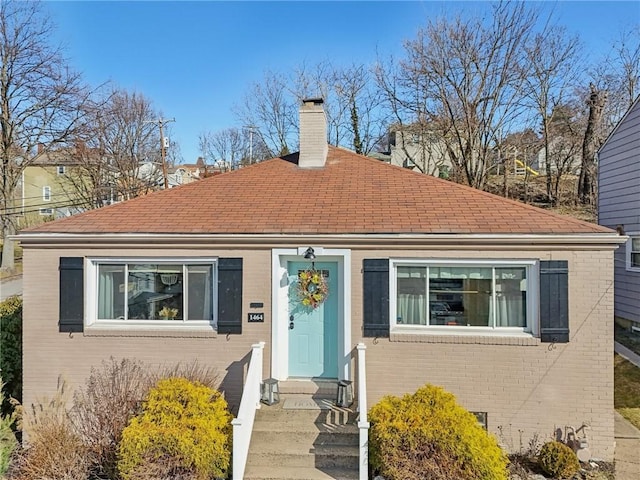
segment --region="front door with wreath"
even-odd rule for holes
[[[288,262],[289,288],[289,313],[288,317],[289,337],[289,376],[300,378],[337,378],[338,374],[338,280],[337,276],[338,268],[337,262]]]

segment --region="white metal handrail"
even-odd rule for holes
[[[359,417],[358,421],[359,437],[359,480],[368,480],[368,436],[370,424],[367,417],[368,415],[366,377],[366,365],[365,358],[366,344],[360,343],[356,346],[357,352],[357,372],[358,394],[358,407]]]
[[[256,410],[260,408],[260,388],[262,380],[263,362],[263,350],[266,342],[260,342],[251,346],[253,347],[246,378],[237,418],[232,420],[233,432],[233,452],[232,456],[233,480],[242,480],[246,465],[255,416]]]

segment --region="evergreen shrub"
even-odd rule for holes
[[[187,477],[202,480],[218,477],[226,477],[230,466],[232,433],[231,426],[231,416],[226,402],[219,392],[196,381],[192,382],[184,378],[167,378],[159,381],[155,387],[150,390],[139,415],[133,417],[123,432],[118,452],[118,470],[124,480],[131,480],[145,478],[153,464],[163,464],[166,468],[160,468],[155,471],[164,471],[167,478]]]
[[[5,416],[10,413],[12,409],[10,402],[11,397],[21,403],[22,396],[22,297],[14,296],[8,298],[0,303],[0,369],[2,373],[4,384],[2,388],[4,393],[4,398],[2,402],[2,412]]]
[[[425,385],[412,394],[401,397],[387,396],[370,409],[371,428],[369,433],[370,465],[375,473],[383,476],[388,480],[416,480],[420,479],[437,480],[453,479],[464,480],[506,480],[508,459],[494,438],[478,424],[476,417],[458,404],[454,396],[440,387]]]
[[[580,468],[579,461],[575,452],[565,444],[558,441],[551,441],[544,444],[541,449],[540,453],[538,457],[538,462],[541,468],[548,474],[554,477],[563,479],[572,477]]]

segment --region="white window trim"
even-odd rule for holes
[[[539,332],[539,261],[531,259],[519,259],[515,260],[505,259],[451,259],[435,258],[431,259],[419,258],[391,258],[389,268],[389,306],[390,332],[397,333],[436,335],[481,336],[529,337],[538,336]],[[444,266],[512,267],[527,267],[527,326],[523,328],[517,327],[473,327],[459,326],[455,327],[420,325],[397,324],[397,266]]]
[[[156,330],[169,331],[173,330],[206,331],[217,329],[218,283],[218,257],[90,257],[85,259],[85,325],[89,330],[93,328],[101,330]],[[212,283],[212,320],[189,320],[170,322],[163,320],[98,320],[97,316],[98,308],[98,265],[111,264],[124,264],[127,263],[213,265]]]
[[[640,237],[640,232],[626,232],[625,234],[629,237],[625,244],[626,268],[627,271],[636,272],[640,272],[640,267],[632,266],[631,260],[632,248],[632,241],[634,237],[636,238]]]
[[[63,165],[58,165],[56,168],[58,176],[59,175],[64,175],[66,172],[66,167]]]
[[[52,215],[53,215],[53,209],[51,208],[40,208],[39,210],[39,214],[43,216]]]
[[[42,197],[43,201],[50,201],[51,199],[51,187],[49,186],[43,186],[42,189]]]

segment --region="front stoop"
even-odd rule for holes
[[[257,411],[250,446],[244,480],[319,480],[332,479],[349,480],[358,478],[359,453],[358,444],[358,430],[356,424],[356,414],[353,409],[338,408],[333,405],[333,400],[319,395],[290,395],[283,395],[279,404],[271,406],[263,406]]]

